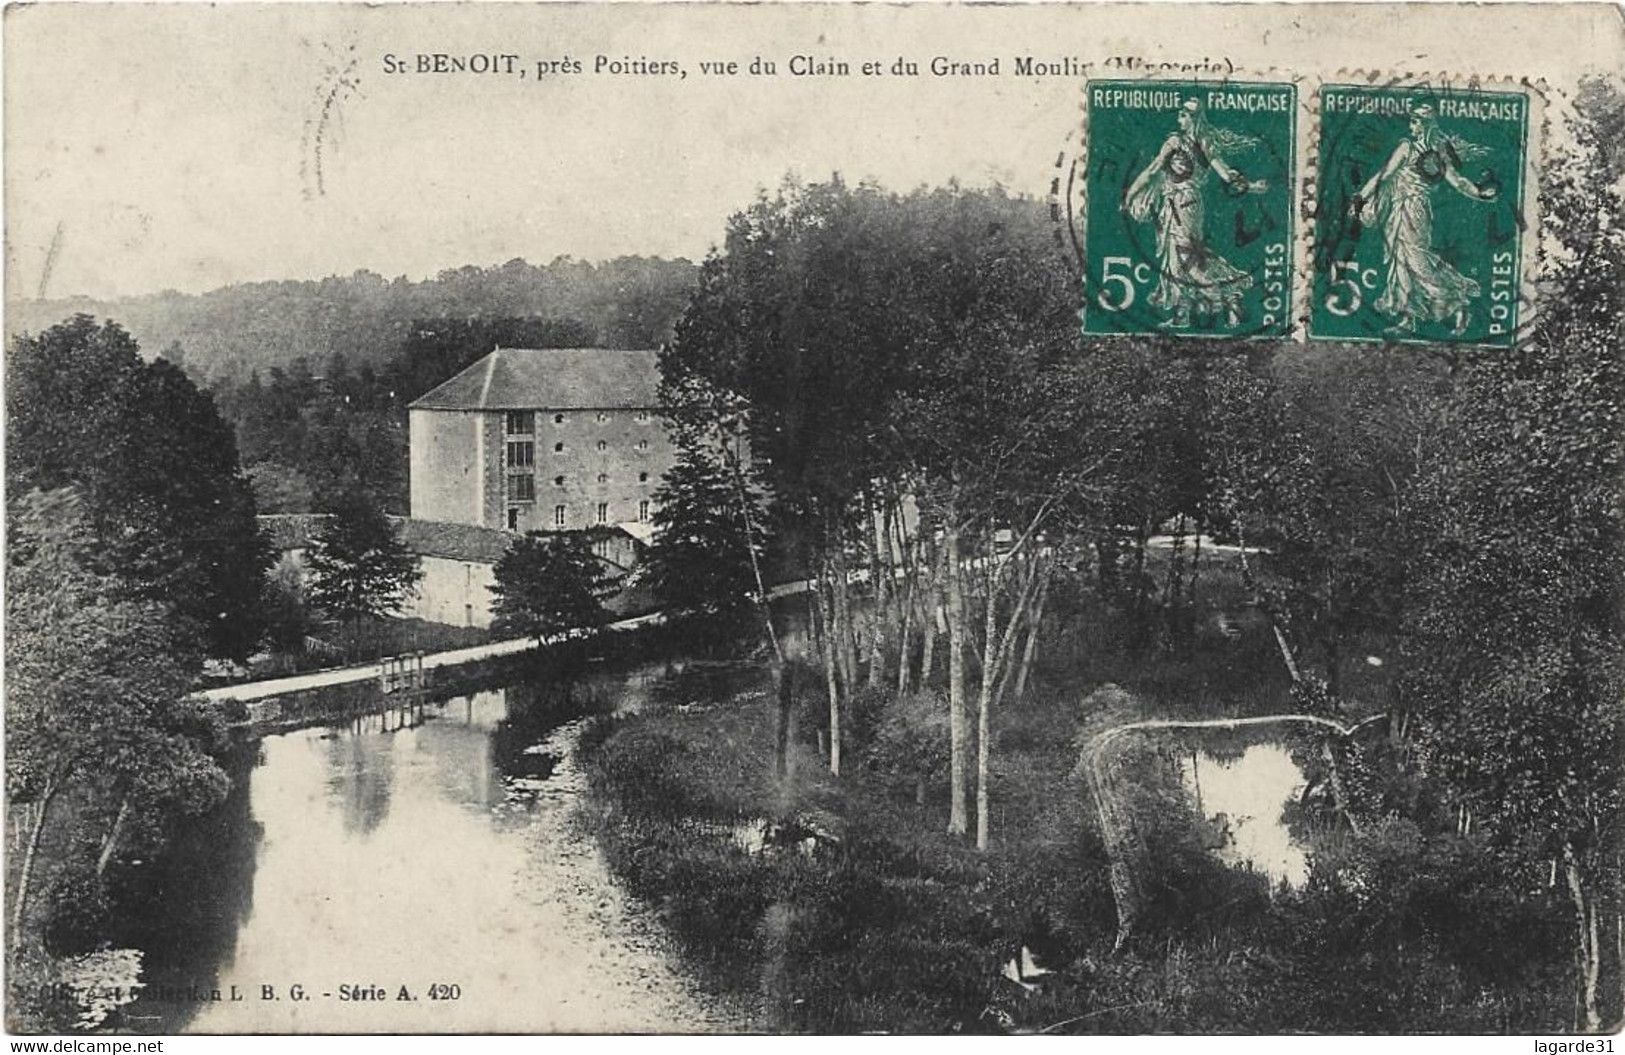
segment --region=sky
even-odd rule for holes
[[[727,216],[788,177],[872,179],[897,190],[955,179],[1043,196],[1078,124],[1083,75],[1018,78],[1011,68],[1017,55],[1096,66],[1116,57],[1222,65],[1254,80],[1298,73],[1306,100],[1315,78],[1352,79],[1349,70],[1542,77],[1560,93],[1584,72],[1621,68],[1621,15],[1610,6],[1388,7],[1165,4],[1117,7],[629,4],[610,5],[45,5],[5,10],[5,214],[7,297],[115,296],[369,270],[418,280],[446,268],[568,256],[592,260],[632,254],[699,259],[721,238]],[[387,73],[386,57],[513,54],[526,75]],[[598,56],[680,62],[688,77],[592,74]],[[1000,63],[999,77],[931,76],[930,59]],[[796,55],[851,63],[848,77],[789,76]],[[862,76],[863,61],[889,65],[901,56],[920,63],[920,77]],[[536,75],[538,61],[582,61],[584,73]],[[739,61],[738,76],[706,76],[700,62]],[[750,76],[753,56],[777,62],[777,77]]]

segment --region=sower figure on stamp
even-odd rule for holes
[[[1385,288],[1375,305],[1377,311],[1396,320],[1385,332],[1395,336],[1414,333],[1419,320],[1433,322],[1453,319],[1453,334],[1462,335],[1469,324],[1471,303],[1482,293],[1479,282],[1463,275],[1433,251],[1433,219],[1431,191],[1441,180],[1469,199],[1488,202],[1497,196],[1494,185],[1478,187],[1460,173],[1461,164],[1488,155],[1487,149],[1442,133],[1433,107],[1424,104],[1413,111],[1408,136],[1400,142],[1384,166],[1367,181],[1351,205],[1351,211],[1364,226],[1382,225],[1385,261]]]
[[[1226,156],[1258,144],[1256,138],[1211,126],[1199,101],[1187,100],[1178,111],[1178,130],[1170,134],[1156,156],[1127,188],[1122,209],[1136,222],[1155,219],[1159,282],[1148,299],[1151,305],[1170,313],[1164,327],[1189,328],[1193,313],[1214,319],[1222,312],[1229,328],[1239,327],[1243,315],[1241,294],[1253,284],[1253,279],[1210,248],[1205,235],[1204,193],[1210,169],[1236,194],[1264,192],[1268,181],[1251,181],[1227,163]]]

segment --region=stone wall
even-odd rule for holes
[[[502,518],[497,526],[507,526],[506,510],[518,509],[517,530],[578,530],[598,523],[598,505],[607,506],[604,524],[639,521],[640,503],[648,501],[653,509],[653,494],[674,459],[673,446],[657,413],[618,409],[606,410],[536,411],[534,435],[506,435],[503,442],[534,442],[535,501],[516,501],[509,492],[511,470],[504,468],[495,481],[504,497]],[[564,522],[561,526],[555,517],[558,506],[564,506]]]
[[[410,500],[412,516],[417,519],[478,524],[484,473],[481,463],[481,431],[485,416],[482,412],[415,409],[409,412],[410,471]]]
[[[432,622],[458,626],[489,627],[492,620],[491,606],[493,598],[489,588],[495,583],[493,566],[489,564],[454,560],[442,557],[422,556],[419,565],[422,576],[414,596],[404,608],[402,614]]]

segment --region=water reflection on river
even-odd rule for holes
[[[137,1029],[210,1032],[683,1031],[736,1028],[678,972],[655,924],[616,887],[592,841],[573,830],[571,819],[583,786],[572,752],[583,721],[570,710],[509,690],[488,692],[332,729],[311,729],[268,738],[214,827],[179,847],[154,914],[148,949],[148,995],[128,1010],[126,1025]],[[344,986],[381,986],[388,998],[378,1003],[342,1000]],[[631,706],[648,690],[648,676],[633,676],[616,687]],[[430,1000],[434,984],[458,987],[458,1000]],[[220,990],[223,1001],[191,1002],[192,988]],[[235,867],[212,867],[211,856],[235,857]],[[293,985],[303,986],[304,1000],[291,999]],[[397,1000],[403,985],[414,1000]]]
[[[1219,824],[1223,841],[1216,849],[1221,859],[1232,865],[1249,868],[1268,876],[1273,885],[1283,883],[1295,888],[1302,886],[1308,877],[1309,861],[1305,846],[1289,831],[1285,808],[1305,790],[1305,776],[1284,745],[1257,742],[1246,747],[1238,758],[1217,758],[1205,752],[1195,752],[1181,762],[1182,777],[1196,799],[1201,815]]]

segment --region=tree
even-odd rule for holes
[[[680,445],[677,460],[656,491],[656,510],[652,517],[658,531],[646,557],[649,579],[656,597],[669,613],[685,615],[736,615],[751,602],[756,587],[752,549],[759,561],[763,540],[756,498],[741,491],[718,457],[696,444]]]
[[[892,296],[893,310],[904,316],[909,382],[893,396],[891,443],[912,470],[922,511],[943,532],[949,653],[950,767],[950,830],[961,835],[969,830],[966,788],[969,701],[964,666],[965,644],[980,645],[979,683],[976,695],[976,843],[985,850],[989,837],[989,774],[993,711],[1000,701],[1020,627],[1031,620],[1054,563],[1041,555],[1042,532],[1083,516],[1089,494],[1119,442],[1115,417],[1098,406],[1097,386],[1076,361],[1075,294],[1065,270],[1042,245],[1042,214],[1029,201],[951,188],[918,193],[907,200],[917,256],[904,290]],[[1008,553],[998,547],[1001,532],[1011,540]],[[981,631],[975,632],[977,594]]]
[[[888,633],[896,638],[900,684],[907,684],[908,636],[926,567],[941,567],[931,583],[947,611],[951,760],[950,831],[968,833],[967,764],[971,740],[965,653],[981,615],[980,800],[986,801],[990,721],[1021,626],[1030,621],[1049,570],[1032,560],[1044,522],[1072,504],[1102,462],[1102,418],[1087,404],[1088,380],[1064,371],[1076,344],[1076,297],[1071,278],[1047,244],[1044,210],[1031,200],[953,187],[899,196],[865,184],[851,189],[837,178],[825,184],[786,187],[731,218],[724,248],[705,262],[698,291],[661,363],[664,395],[679,417],[696,407],[703,424],[739,414],[784,536],[802,535],[817,581],[815,621],[830,709],[830,770],[840,773],[843,705],[859,689],[860,655],[868,656],[867,685],[881,684]],[[866,563],[873,598],[867,648],[859,651],[851,596],[855,562]],[[995,556],[995,540],[1006,530],[1023,541],[1009,561]],[[964,583],[966,568],[988,570],[979,598]],[[924,558],[922,541],[940,534],[940,562]],[[919,512],[905,516],[906,495]],[[986,843],[986,808],[978,832]]]
[[[397,529],[377,505],[363,495],[352,495],[339,505],[314,539],[307,561],[310,578],[308,598],[317,607],[337,619],[358,623],[362,618],[386,616],[400,609],[421,577],[418,558],[406,549]]]
[[[190,665],[175,653],[165,610],[154,602],[120,598],[117,586],[91,569],[86,558],[96,545],[82,501],[69,490],[25,494],[11,504],[6,601],[7,803],[26,812],[23,856],[11,902],[14,928],[22,928],[45,832],[56,825],[76,826],[76,838],[55,840],[55,846],[97,846],[93,867],[89,860],[57,860],[57,871],[102,872],[116,852],[130,816],[161,809],[203,811],[223,800],[228,780],[207,752],[224,742],[217,716],[189,697]],[[73,810],[58,808],[72,799]]]
[[[723,419],[737,413],[772,500],[775,523],[793,527],[780,536],[803,541],[805,562],[816,570],[822,616],[817,624],[831,717],[830,769],[840,772],[841,701],[857,689],[859,672],[849,590],[849,552],[860,552],[867,532],[862,516],[867,489],[891,473],[881,458],[888,404],[908,365],[900,350],[906,317],[887,302],[906,276],[907,217],[894,196],[868,185],[849,189],[838,177],[825,184],[787,187],[730,218],[725,245],[702,266],[700,286],[661,359],[663,394],[679,419],[695,407],[699,429],[731,428]]]
[[[265,514],[309,512],[313,506],[314,493],[308,479],[299,471],[273,461],[263,461],[247,466],[246,473],[254,492],[258,509]]]
[[[603,567],[591,551],[587,537],[581,533],[531,534],[516,539],[494,568],[495,584],[491,589],[495,596],[493,628],[500,632],[525,634],[541,640],[576,629],[598,627],[609,619],[600,597],[604,579]]]
[[[1221,497],[1212,500],[1215,523],[1266,550],[1249,562],[1263,605],[1292,655],[1289,667],[1297,669],[1307,645],[1320,654],[1333,706],[1341,706],[1343,654],[1347,640],[1393,627],[1400,613],[1415,479],[1420,468],[1454,447],[1446,373],[1438,363],[1409,349],[1350,354],[1348,347],[1332,344],[1280,353],[1267,371],[1237,360],[1209,370],[1205,416],[1207,477]]]
[[[949,759],[949,737],[947,704],[935,689],[904,694],[889,702],[882,713],[869,754],[873,767],[914,784],[916,803],[925,806],[927,782],[946,777]]]
[[[1548,299],[1533,329],[1505,354],[1474,356],[1458,372],[1454,442],[1420,474],[1402,642],[1405,667],[1401,700],[1419,716],[1426,760],[1482,835],[1513,852],[1526,883],[1541,883],[1560,873],[1576,919],[1577,1000],[1588,1032],[1619,1021],[1619,949],[1602,925],[1610,914],[1621,927],[1620,851],[1625,742],[1625,601],[1619,570],[1625,563],[1625,500],[1625,342],[1621,338],[1625,237],[1618,227],[1620,178],[1625,172],[1625,97],[1594,82],[1579,94],[1573,146],[1549,165],[1542,188],[1544,219],[1563,251],[1551,255]]]
[[[309,637],[316,628],[308,595],[308,585],[296,562],[285,560],[273,568],[265,583],[264,598],[267,643],[274,651],[282,653],[298,653],[304,651]]]
[[[113,576],[123,594],[167,605],[181,633],[202,635],[207,653],[241,659],[253,649],[261,630],[257,603],[260,581],[272,557],[257,527],[252,489],[239,468],[234,437],[208,396],[200,392],[180,369],[163,360],[143,364],[135,341],[116,324],[79,315],[38,335],[15,338],[7,364],[7,494],[11,501],[33,489],[78,488],[92,529],[102,543],[93,556],[97,572]]]

